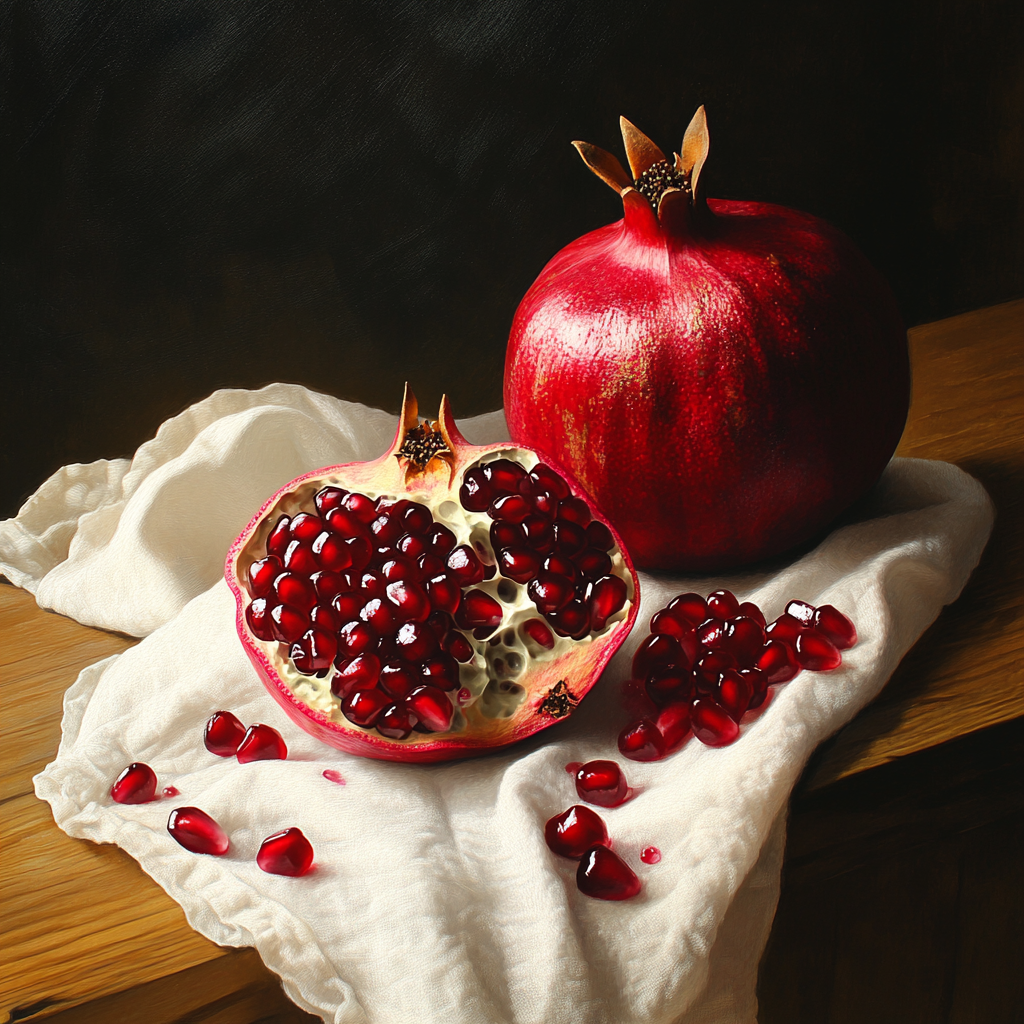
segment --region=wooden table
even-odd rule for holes
[[[761,984],[762,1021],[886,1020],[884,1013],[858,1017],[812,1007],[794,960],[814,937],[790,906],[789,894],[865,867],[865,848],[891,856],[893,839],[917,813],[903,805],[921,784],[931,793],[955,790],[942,820],[956,829],[1000,822],[1009,805],[1004,790],[989,783],[1007,769],[1005,758],[1018,739],[1005,733],[1024,721],[1021,479],[1024,475],[1024,371],[1024,300],[916,328],[910,332],[914,377],[913,407],[899,454],[952,461],[981,479],[996,502],[999,516],[989,548],[959,602],[947,609],[906,658],[881,696],[817,753],[794,797],[782,901],[766,959],[773,968]],[[0,894],[3,915],[0,978],[0,1023],[53,1018],[64,1024],[114,1021],[219,1024],[314,1021],[289,1003],[254,951],[222,949],[190,930],[179,907],[120,849],[71,839],[55,827],[48,806],[34,797],[30,778],[52,759],[59,740],[62,693],[85,665],[129,647],[133,640],[84,627],[43,610],[23,591],[0,585],[0,800],[3,804]],[[971,763],[988,765],[987,801],[971,788],[978,780],[958,769],[936,779],[932,760],[958,743],[973,743]],[[837,1006],[834,976],[824,1002]]]

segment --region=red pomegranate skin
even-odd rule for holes
[[[574,240],[548,263],[517,309],[508,345],[504,388],[505,412],[514,442],[547,450],[574,474],[612,520],[638,566],[668,570],[718,570],[775,555],[814,537],[876,482],[901,437],[909,402],[909,364],[905,330],[890,288],[845,235],[812,215],[768,203],[708,200],[706,205],[662,204],[660,218],[639,192],[626,190],[624,219]]]

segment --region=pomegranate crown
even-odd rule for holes
[[[572,143],[590,170],[618,193],[628,205],[643,197],[662,222],[679,212],[700,209],[704,206],[702,172],[709,150],[709,138],[705,109],[702,104],[696,111],[685,132],[679,153],[674,153],[671,164],[660,148],[625,117],[620,117],[620,126],[630,170],[626,171],[616,156],[597,146],[579,140]]]

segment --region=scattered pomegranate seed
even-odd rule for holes
[[[627,726],[620,734],[618,740],[618,748],[624,756],[637,761],[653,761],[661,759],[665,755],[666,743],[664,738],[654,722],[646,717]]]
[[[739,603],[733,594],[727,590],[718,590],[708,596],[707,601],[708,612],[710,616],[724,620],[732,619],[739,614]]]
[[[264,872],[286,876],[297,877],[306,874],[313,865],[314,851],[308,840],[298,828],[291,827],[270,836],[264,839],[256,856],[256,862]]]
[[[157,776],[151,767],[141,762],[135,762],[125,767],[111,787],[110,794],[114,801],[123,804],[137,804],[149,802],[155,799],[157,782]]]
[[[235,715],[227,711],[219,711],[214,713],[207,722],[204,731],[204,744],[210,752],[222,757],[229,757],[234,756],[246,734],[246,728]]]
[[[424,685],[416,688],[405,698],[405,707],[425,726],[431,731],[444,732],[449,729],[454,713],[453,706],[443,691],[432,685]]]
[[[594,845],[583,854],[577,873],[577,886],[583,894],[593,898],[616,901],[632,898],[640,892],[641,884],[635,873],[615,854],[604,845]]]
[[[241,763],[247,763],[260,760],[287,759],[287,747],[283,738],[278,731],[269,726],[261,724],[257,724],[249,727],[236,753],[237,760]]]
[[[690,718],[690,704],[684,700],[666,705],[659,712],[655,724],[664,741],[665,749],[665,754],[670,754],[681,748],[691,733]]]
[[[579,797],[588,803],[610,808],[619,806],[627,800],[630,792],[627,782],[618,764],[609,760],[593,760],[581,765],[575,775],[576,790]]]
[[[579,805],[575,805],[560,814],[549,819],[545,826],[545,840],[549,848],[558,855],[573,859],[579,859],[591,848],[597,845],[606,846],[610,843],[604,821],[592,809]]]
[[[814,628],[832,642],[835,647],[841,651],[854,646],[857,642],[857,632],[852,620],[829,604],[817,608],[812,623]]]
[[[642,862],[649,865],[653,865],[659,863],[662,858],[660,850],[654,846],[648,846],[640,853],[640,858]]]
[[[739,737],[739,726],[727,711],[710,699],[701,697],[694,700],[691,709],[691,724],[694,735],[703,743],[712,747],[718,747],[730,744]]]
[[[797,637],[795,649],[797,661],[802,668],[815,671],[826,671],[834,669],[841,664],[841,653],[827,637],[812,628],[804,631]]]
[[[171,811],[167,825],[168,832],[180,845],[191,852],[218,856],[226,854],[230,846],[228,836],[217,822],[207,813],[196,807],[180,807]]]

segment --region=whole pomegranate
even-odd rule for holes
[[[890,289],[845,235],[809,214],[765,203],[703,199],[703,174],[709,143],[703,106],[697,112],[671,165],[657,146],[623,118],[621,122],[630,173],[611,154],[585,143],[574,143],[588,166],[623,197],[624,219],[588,234],[565,247],[546,266],[517,309],[509,340],[504,385],[506,416],[514,442],[544,449],[571,471],[611,518],[639,566],[677,570],[718,570],[779,553],[812,537],[876,482],[900,438],[910,399],[906,334]]]
[[[321,740],[354,754],[400,761],[437,761],[476,754],[520,740],[571,714],[628,633],[637,614],[638,580],[617,536],[580,489],[533,450],[505,443],[481,447],[470,445],[457,430],[445,398],[437,422],[419,421],[416,400],[408,390],[392,449],[375,461],[335,466],[298,477],[270,499],[231,546],[225,576],[237,602],[237,630],[248,655],[268,689],[294,721]]]

